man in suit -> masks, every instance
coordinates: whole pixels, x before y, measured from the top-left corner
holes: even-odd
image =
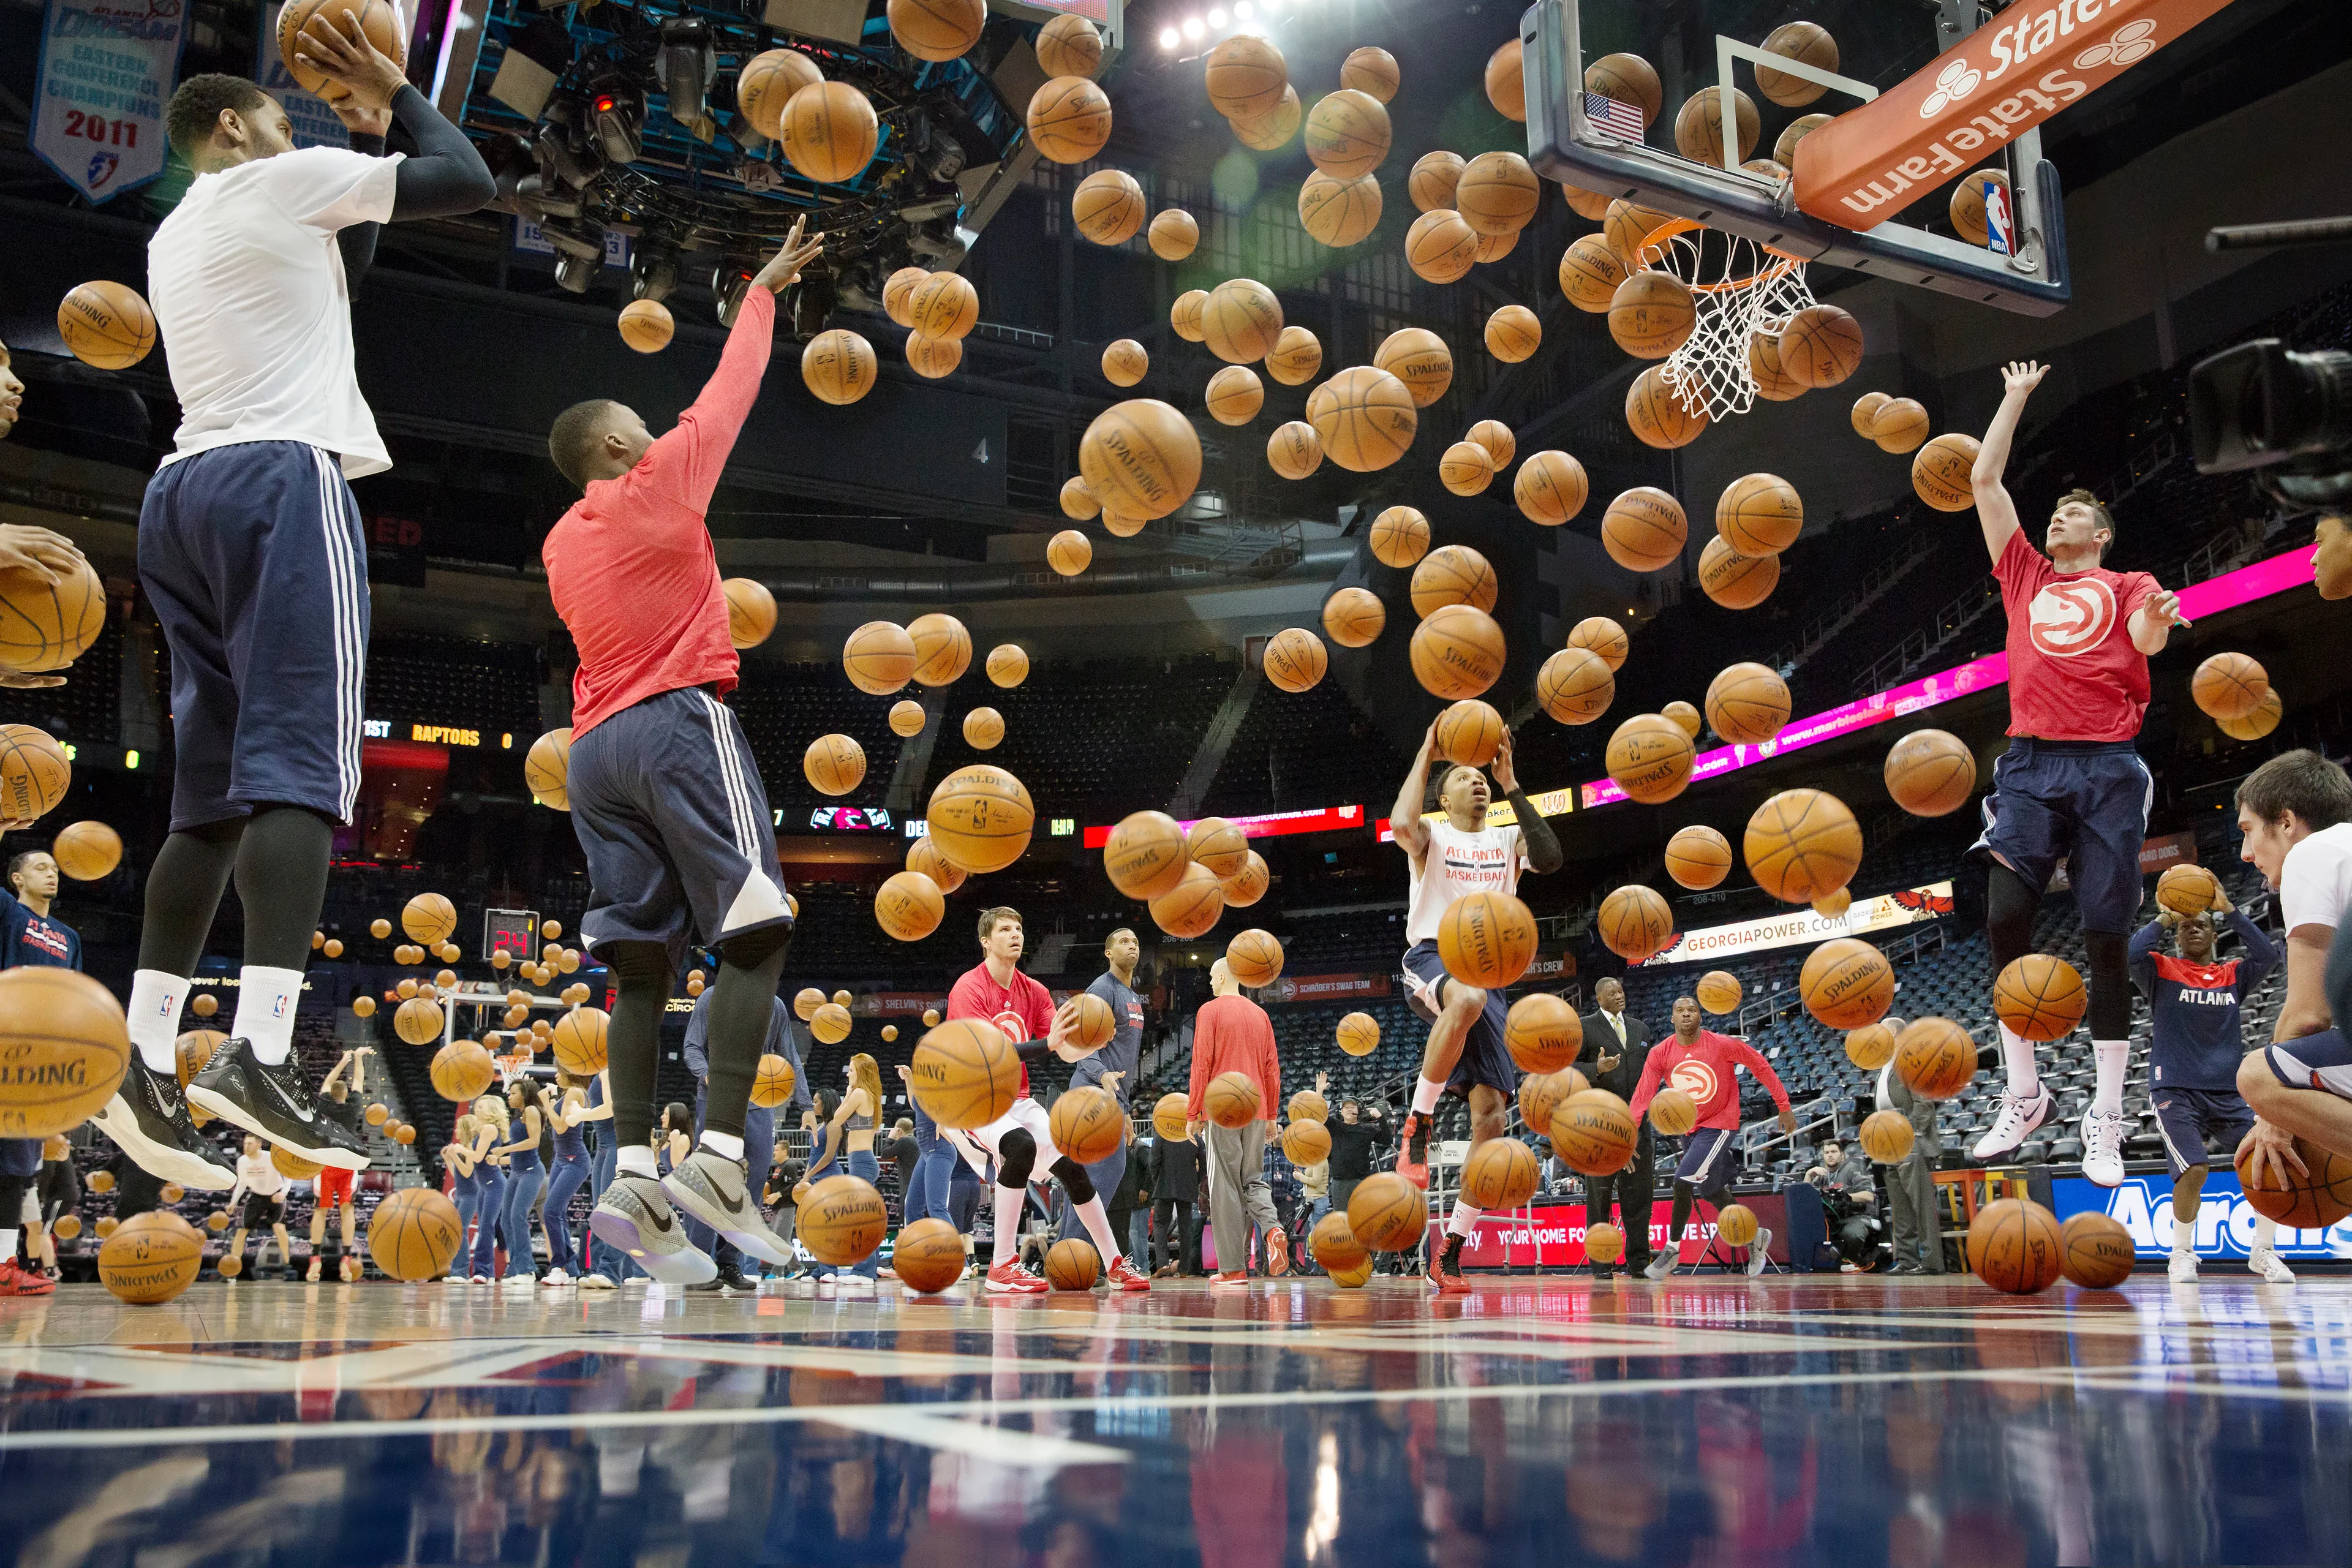
[[[1914,1141],[1910,1153],[1885,1173],[1895,1262],[1891,1273],[1942,1275],[1946,1270],[1940,1235],[1940,1211],[1933,1173],[1940,1162],[1940,1143],[1937,1124],[1939,1102],[1916,1094],[1893,1072],[1891,1060],[1881,1077],[1877,1089],[1878,1104],[1905,1113],[1913,1126]],[[1904,1022],[1897,1017],[1883,1020],[1899,1033]]]
[[[1594,1088],[1607,1089],[1630,1102],[1639,1083],[1652,1042],[1651,1027],[1643,1020],[1626,1016],[1623,984],[1614,976],[1601,978],[1593,988],[1597,1009],[1580,1019],[1589,1058],[1579,1064]],[[1625,1234],[1624,1268],[1638,1275],[1652,1260],[1651,1223],[1654,1188],[1654,1132],[1645,1119],[1640,1122],[1635,1155],[1627,1165],[1612,1175],[1587,1178],[1587,1225],[1611,1219],[1613,1208],[1622,1210],[1621,1225]],[[1612,1266],[1595,1263],[1594,1279],[1606,1279],[1614,1274]]]
[[[1161,1136],[1158,1141],[1151,1183],[1154,1191],[1153,1223],[1158,1237],[1155,1275],[1200,1274],[1198,1203],[1202,1168],[1202,1150],[1194,1139],[1175,1140]]]

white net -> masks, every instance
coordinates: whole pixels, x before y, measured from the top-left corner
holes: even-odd
[[[1776,337],[1791,315],[1816,303],[1806,281],[1804,262],[1770,250],[1748,238],[1694,226],[1654,236],[1644,253],[1649,265],[1672,273],[1692,289],[1696,310],[1696,327],[1689,339],[1664,362],[1660,377],[1685,408],[1715,420],[1748,412],[1758,394],[1748,349],[1753,336]]]

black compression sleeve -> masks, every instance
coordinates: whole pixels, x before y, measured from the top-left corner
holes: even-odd
[[[1556,836],[1544,817],[1535,810],[1522,790],[1513,789],[1507,795],[1527,844],[1530,867],[1536,872],[1545,874],[1557,871],[1564,862],[1564,856]]]
[[[403,88],[391,103],[394,116],[414,139],[418,153],[404,161],[396,172],[393,220],[404,222],[477,212],[497,197],[496,185],[487,165],[464,132],[441,115],[413,84]]]
[[[351,225],[338,231],[337,240],[344,266],[348,291],[355,296],[361,279],[371,266],[376,245],[379,226],[373,223]],[[384,138],[375,135],[353,132],[349,134],[352,150],[372,157],[383,157],[385,151]]]

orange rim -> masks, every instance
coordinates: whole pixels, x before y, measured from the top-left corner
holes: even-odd
[[[1693,293],[1712,293],[1749,289],[1773,282],[1802,265],[1804,259],[1753,241],[1763,253],[1780,258],[1776,263],[1747,278],[1724,279],[1712,283],[1685,283]],[[1682,235],[1704,230],[1705,226],[1695,220],[1676,217],[1648,233],[1638,249],[1636,257],[1647,266],[1654,255],[1663,259],[1670,241]]]

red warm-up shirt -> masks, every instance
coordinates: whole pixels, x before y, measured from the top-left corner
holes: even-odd
[[[2148,662],[2129,638],[2128,617],[2160,586],[2148,573],[2113,573],[2103,568],[2063,574],[2021,530],[2012,534],[1994,569],[2008,620],[2007,647],[2012,717],[2008,734],[2053,741],[2113,742],[2132,740],[2138,734],[2150,696]]]
[[[1050,1037],[1054,1009],[1050,994],[1043,984],[1016,969],[1010,985],[999,985],[984,962],[958,979],[950,989],[946,1015],[947,1019],[979,1018],[992,1022],[1015,1047],[1030,1041],[1043,1041]],[[1030,1096],[1030,1084],[1025,1058],[1022,1066],[1021,1097]]]
[[[1267,1014],[1257,1004],[1240,994],[1213,997],[1197,1013],[1192,1048],[1188,1116],[1195,1122],[1208,1122],[1203,1096],[1210,1080],[1225,1071],[1238,1071],[1253,1080],[1260,1090],[1260,1121],[1275,1121],[1280,1102],[1281,1079],[1275,1037]]]
[[[582,659],[575,674],[572,728],[575,742],[614,713],[662,692],[710,685],[722,697],[737,684],[739,658],[730,640],[728,609],[705,517],[709,504],[767,367],[774,320],[773,295],[758,287],[745,294],[716,372],[698,398],[625,475],[592,483],[550,532],[542,551],[554,606],[573,637]]]
[[[1686,1047],[1674,1035],[1651,1047],[1629,1110],[1639,1121],[1660,1088],[1669,1084],[1690,1096],[1698,1108],[1697,1126],[1730,1130],[1739,1126],[1739,1097],[1735,1070],[1743,1068],[1767,1089],[1779,1110],[1790,1110],[1790,1097],[1769,1062],[1745,1041],[1701,1029],[1695,1043]]]

